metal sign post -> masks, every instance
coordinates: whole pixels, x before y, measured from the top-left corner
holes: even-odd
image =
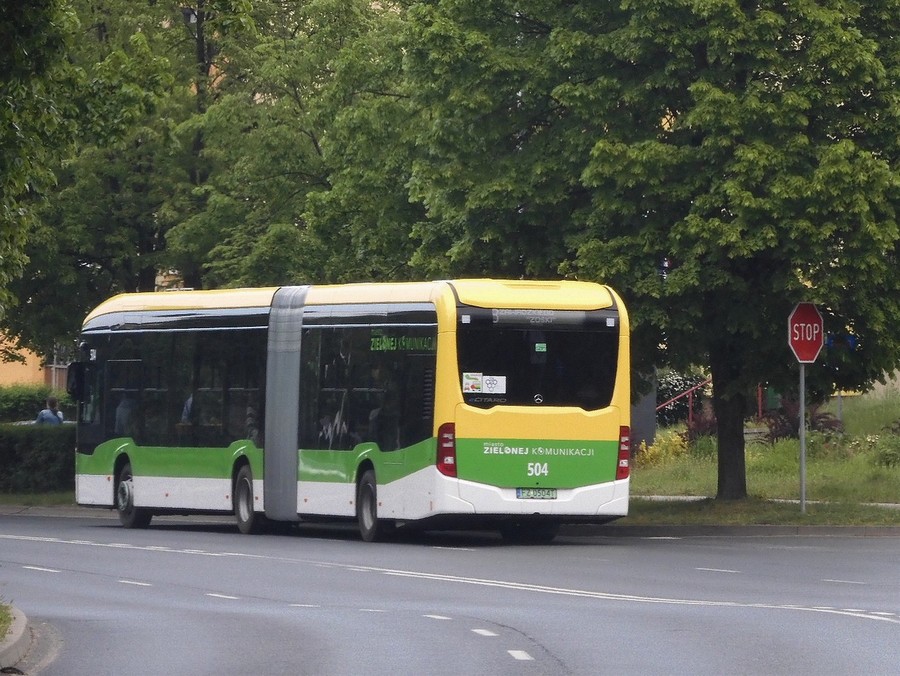
[[[823,318],[813,303],[798,303],[790,314],[788,320],[788,343],[800,365],[799,402],[800,475],[800,497],[801,513],[806,513],[806,414],[805,400],[806,396],[805,367],[806,363],[814,363],[823,347],[824,341]]]

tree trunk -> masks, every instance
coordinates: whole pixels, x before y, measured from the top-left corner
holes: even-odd
[[[718,459],[718,479],[716,500],[738,500],[747,498],[744,428],[744,418],[746,403],[746,394],[740,378],[739,356],[726,349],[713,349],[710,353],[710,358],[713,383],[713,405],[717,423]]]

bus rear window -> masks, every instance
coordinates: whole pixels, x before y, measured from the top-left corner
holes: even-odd
[[[497,322],[496,310],[492,319],[461,309],[458,331],[458,357],[464,402],[477,407],[488,408],[498,405],[533,406],[571,406],[589,410],[604,408],[610,404],[616,379],[619,327],[615,313],[580,313],[578,317],[568,317],[563,321],[536,321],[525,317]]]

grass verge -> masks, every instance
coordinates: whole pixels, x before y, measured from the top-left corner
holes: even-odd
[[[7,605],[0,601],[0,641],[2,641],[6,636],[12,623],[12,614],[10,606]]]
[[[800,504],[791,502],[779,502],[757,498],[728,502],[719,501],[709,498],[689,502],[652,500],[634,498],[631,502],[628,516],[613,523],[620,525],[716,525],[855,526],[900,526],[900,509],[857,504],[835,503],[807,503],[806,514],[800,512]]]
[[[0,504],[7,505],[40,506],[70,506],[75,505],[75,497],[73,491],[63,491],[59,492],[29,494],[19,493],[0,493]]]

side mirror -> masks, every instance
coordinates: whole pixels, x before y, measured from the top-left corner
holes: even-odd
[[[67,380],[66,391],[75,401],[79,402],[83,401],[85,376],[85,364],[82,362],[74,362],[69,364],[67,371]]]

